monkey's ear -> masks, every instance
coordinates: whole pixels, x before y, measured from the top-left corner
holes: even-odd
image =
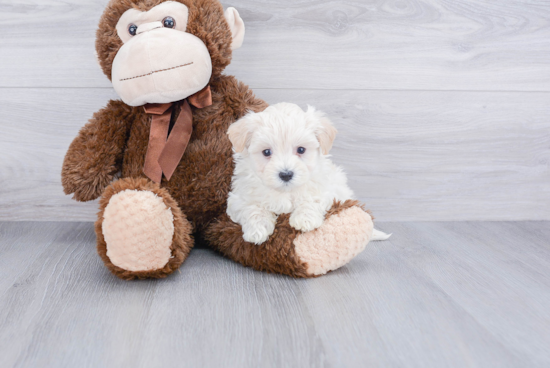
[[[308,106],[307,115],[311,116],[314,120],[316,125],[315,129],[315,133],[320,145],[321,150],[323,154],[327,155],[332,147],[337,131],[327,116],[322,112],[316,110],[312,106]]]
[[[229,139],[233,146],[235,152],[240,153],[249,145],[251,137],[253,133],[253,129],[256,124],[254,118],[255,113],[249,113],[242,118],[238,120],[230,126],[227,132]]]
[[[232,40],[231,49],[234,50],[238,48],[242,45],[245,33],[245,25],[238,12],[235,8],[231,7],[226,9],[224,14],[232,34]]]

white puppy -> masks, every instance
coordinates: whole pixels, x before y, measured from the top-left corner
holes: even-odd
[[[280,103],[269,107],[261,113],[250,113],[230,126],[228,134],[233,147],[236,166],[232,180],[232,189],[228,196],[227,213],[231,219],[242,226],[244,240],[261,245],[274,231],[277,215],[285,213],[291,213],[289,221],[292,228],[306,232],[322,226],[327,210],[331,208],[334,200],[343,201],[353,198],[353,191],[348,187],[345,173],[327,158],[337,131],[325,115],[311,107],[305,112],[298,105],[287,103]],[[375,238],[380,239],[387,238],[383,233],[375,231]]]

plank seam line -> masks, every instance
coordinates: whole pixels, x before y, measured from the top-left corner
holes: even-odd
[[[344,89],[333,89],[311,88],[275,88],[253,87],[249,87],[253,90],[270,90],[293,91],[332,91],[369,92],[452,92],[475,93],[550,93],[550,90],[445,90],[423,89]],[[88,89],[93,90],[108,89],[112,91],[113,87],[87,86],[80,87],[62,86],[29,86],[25,87],[5,86],[0,86],[0,90],[5,89],[63,89]]]

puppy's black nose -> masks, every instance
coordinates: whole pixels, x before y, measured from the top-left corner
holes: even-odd
[[[291,171],[284,171],[286,172],[281,172],[279,173],[279,177],[285,182],[287,182],[291,180],[293,176],[293,172]]]

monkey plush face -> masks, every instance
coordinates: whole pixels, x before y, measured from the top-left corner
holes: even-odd
[[[231,58],[231,50],[241,46],[244,35],[244,25],[235,8],[228,8],[224,15],[222,6],[215,0],[186,0],[172,1],[130,0],[112,0],[103,16],[98,33],[97,47],[99,60],[104,72],[110,76],[115,90],[124,102],[131,106],[139,106],[149,103],[166,103],[181,100],[203,89],[213,77],[220,74]]]

